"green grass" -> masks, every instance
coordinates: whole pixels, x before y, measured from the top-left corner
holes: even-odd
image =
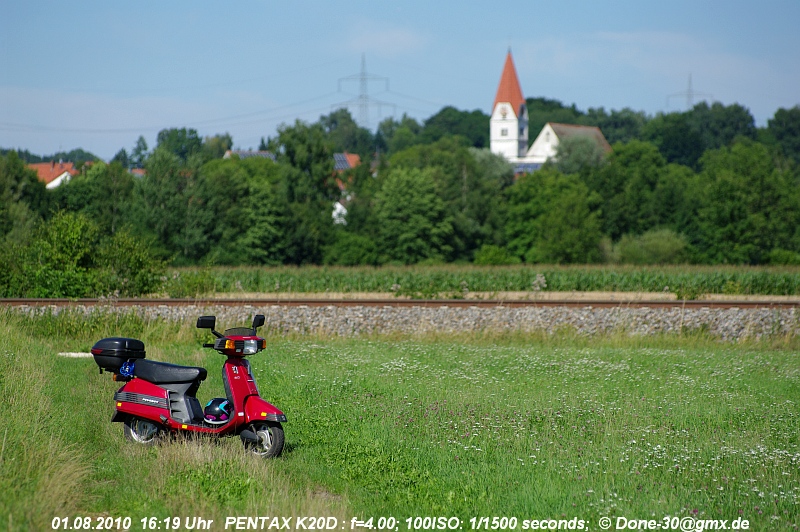
[[[705,294],[756,295],[800,295],[800,271],[797,267],[673,266],[654,267],[616,266],[563,266],[539,265],[505,266],[442,265],[435,266],[381,267],[289,267],[261,268],[257,267],[187,268],[173,270],[165,284],[165,291],[175,298],[215,292],[297,292],[312,293],[335,292],[374,292],[431,298],[442,297],[463,297],[465,290],[473,292],[535,291],[542,290],[561,292],[576,291],[671,292],[680,298],[693,299]]]
[[[0,422],[0,529],[9,521],[15,530],[48,530],[53,516],[130,515],[137,525],[144,516],[200,515],[223,520],[225,515],[284,515],[393,516],[403,521],[410,516],[503,516],[586,519],[594,530],[600,516],[658,519],[667,516],[694,516],[700,519],[750,519],[751,529],[793,529],[800,521],[800,353],[793,343],[723,344],[701,335],[651,338],[542,336],[399,338],[271,338],[269,350],[251,358],[262,395],[287,412],[286,449],[282,458],[266,462],[243,455],[239,440],[181,441],[145,450],[123,440],[121,426],[109,423],[115,384],[89,360],[56,358],[55,351],[87,350],[99,336],[134,334],[145,340],[149,359],[207,366],[210,376],[200,389],[201,401],[222,394],[220,355],[199,349],[201,334],[185,325],[97,316],[94,326],[81,331],[69,315],[25,321],[9,312],[0,317],[0,389],[8,407]]]

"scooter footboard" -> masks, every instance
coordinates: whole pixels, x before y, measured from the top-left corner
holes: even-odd
[[[276,407],[261,398],[257,396],[251,396],[246,399],[244,408],[245,418],[247,423],[266,420],[267,421],[286,422],[287,418],[283,412]]]

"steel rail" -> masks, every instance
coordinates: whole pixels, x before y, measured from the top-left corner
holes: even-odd
[[[11,307],[77,307],[81,306],[130,307],[156,307],[160,306],[173,307],[191,306],[200,307],[222,306],[229,307],[261,307],[276,306],[299,307],[420,307],[492,308],[497,307],[515,308],[520,307],[631,308],[762,308],[785,309],[800,307],[800,298],[791,300],[623,300],[601,299],[583,300],[565,299],[531,300],[471,299],[333,299],[233,298],[220,299],[206,298],[80,298],[76,299],[62,298],[0,298],[0,306]]]

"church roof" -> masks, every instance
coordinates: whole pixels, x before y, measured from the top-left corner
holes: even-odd
[[[511,104],[515,113],[518,113],[522,105],[526,103],[522,92],[510,50],[509,49],[506,59],[493,107],[494,108],[501,102],[507,102]]]
[[[555,123],[549,123],[557,137],[561,140],[569,137],[578,136],[584,136],[592,138],[606,153],[612,152],[612,148],[598,127]]]

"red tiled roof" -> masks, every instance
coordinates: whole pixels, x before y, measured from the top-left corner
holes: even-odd
[[[506,59],[493,107],[493,109],[501,102],[506,102],[510,103],[515,114],[519,113],[519,110],[525,101],[518,78],[510,50],[509,49]]]
[[[360,165],[361,162],[360,157],[358,154],[354,154],[346,152],[344,152],[346,158],[351,168],[355,168]]]
[[[35,163],[29,164],[28,167],[36,171],[38,175],[38,179],[46,184],[48,184],[58,177],[64,174],[64,172],[68,172],[72,177],[79,173],[74,167],[73,162],[60,162],[50,161],[52,162]]]

